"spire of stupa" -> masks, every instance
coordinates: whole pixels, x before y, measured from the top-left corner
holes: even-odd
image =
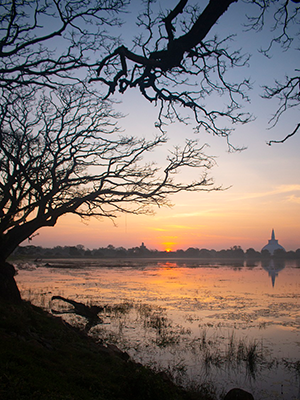
[[[275,236],[274,229],[272,229],[271,240],[275,240]]]

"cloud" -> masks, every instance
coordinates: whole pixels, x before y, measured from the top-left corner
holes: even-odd
[[[280,185],[272,190],[264,192],[256,193],[248,193],[239,197],[235,197],[235,200],[241,200],[258,198],[271,196],[281,194],[300,191],[300,185],[298,184],[291,184],[287,185]]]
[[[183,225],[179,225],[171,224],[173,225],[168,225],[163,228],[159,227],[151,227],[150,229],[154,231],[161,232],[169,232],[171,230],[191,230],[195,229],[194,227],[190,226]],[[177,217],[180,217],[180,215],[177,215]]]
[[[288,185],[280,185],[277,190],[279,191],[277,192],[284,193],[294,191],[300,191],[300,185],[298,184],[292,184]]]
[[[203,205],[201,210],[197,210],[189,212],[185,212],[185,211],[182,212],[178,211],[176,212],[170,217],[170,215],[156,215],[155,218],[156,221],[169,220],[171,217],[172,219],[181,218],[191,218],[195,217],[216,216],[221,216],[227,214],[227,212],[220,211],[220,207],[212,208],[208,209],[205,204]],[[192,228],[188,225],[173,224],[171,225],[167,225],[169,226],[187,229],[191,229]],[[192,208],[188,204],[185,208],[185,209]],[[194,208],[195,208],[195,206],[191,206]],[[204,226],[206,225],[201,225]]]
[[[287,199],[288,202],[300,204],[300,196],[296,196],[293,194],[294,195],[290,195]]]

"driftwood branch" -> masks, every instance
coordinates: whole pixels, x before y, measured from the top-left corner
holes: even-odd
[[[52,309],[50,310],[55,314],[74,313],[87,319],[88,322],[85,328],[87,331],[96,325],[104,321],[97,315],[102,312],[106,309],[103,307],[92,305],[93,306],[88,306],[80,302],[75,301],[61,296],[52,296],[51,301],[56,300],[60,300],[69,304],[73,306],[73,309],[66,311],[59,311]]]

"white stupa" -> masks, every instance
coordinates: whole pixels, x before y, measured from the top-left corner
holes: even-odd
[[[282,249],[284,252],[285,250],[282,246],[278,244],[278,240],[275,239],[275,236],[274,229],[272,229],[271,239],[269,240],[267,245],[266,245],[262,248],[262,252],[264,250],[268,250],[271,255],[274,255],[275,250]]]

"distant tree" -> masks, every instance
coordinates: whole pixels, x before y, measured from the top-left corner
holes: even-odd
[[[228,250],[223,249],[217,252],[217,256],[221,258],[225,258],[228,257]]]
[[[79,251],[83,252],[85,250],[85,246],[81,244],[77,244],[79,245],[76,245],[76,247]]]
[[[266,250],[262,250],[261,252],[261,256],[264,258],[270,258],[271,256],[270,252],[269,251],[265,249]]]
[[[95,256],[100,257],[98,258],[103,257],[104,257],[104,252],[100,249],[96,249],[92,251],[92,255]]]
[[[228,252],[230,256],[237,258],[242,258],[244,257],[244,253],[243,249],[239,246],[235,245],[236,246],[231,247]]]
[[[294,251],[286,251],[284,257],[287,259],[296,259],[297,257],[296,252]]]
[[[210,250],[206,249],[202,248],[204,249],[200,249],[199,254],[200,257],[205,258],[210,258],[212,256],[212,252]]]
[[[260,253],[256,251],[256,250],[252,248],[248,248],[245,253],[247,258],[255,258],[260,257]]]
[[[176,252],[176,256],[180,257],[184,257],[185,255],[185,251],[182,249],[178,249]]]
[[[200,253],[198,248],[195,248],[192,247],[188,248],[185,252],[186,256],[191,257],[198,257]]]
[[[125,248],[123,247],[119,247],[115,250],[116,256],[116,257],[123,258],[121,257],[125,257],[127,256],[127,252]]]
[[[244,57],[240,50],[229,50],[229,43],[235,33],[227,37],[212,36],[210,33],[224,13],[230,12],[237,0],[212,0],[193,5],[193,1],[181,0],[170,10],[166,7],[155,14],[152,0],[146,0],[145,10],[138,18],[138,27],[144,29],[139,37],[134,29],[133,47],[122,45],[112,48],[99,64],[96,79],[108,86],[108,97],[117,90],[122,93],[133,87],[137,87],[146,99],[160,106],[159,117],[159,125],[162,129],[164,119],[182,119],[179,107],[192,109],[199,130],[203,128],[213,134],[226,137],[230,146],[229,137],[232,124],[245,123],[251,120],[250,114],[241,112],[242,101],[248,100],[247,92],[251,85],[248,79],[233,82],[228,80],[227,73],[230,68],[248,65],[248,56]],[[247,30],[262,30],[267,23],[267,29],[273,32],[274,37],[264,54],[268,56],[273,45],[280,43],[286,51],[291,45],[292,41],[299,39],[294,29],[300,21],[300,8],[293,3],[299,3],[299,0],[244,0],[245,10],[251,15],[247,20]],[[283,112],[290,107],[299,107],[300,102],[299,91],[300,76],[299,69],[295,69],[295,76],[287,77],[284,83],[277,81],[274,87],[265,86],[265,97],[269,99],[279,97],[280,105],[272,120],[275,125]],[[222,96],[225,107],[217,109],[214,102],[210,108],[206,99],[213,94]],[[268,14],[273,14],[274,24],[265,21]],[[300,126],[300,122],[291,134],[287,135],[281,142],[296,133]],[[299,43],[295,47],[295,61],[298,56],[299,47]]]
[[[281,258],[285,258],[286,256],[286,251],[283,249],[276,249],[274,252],[274,257]]]
[[[82,254],[80,250],[75,246],[70,246],[69,249],[69,255],[72,257],[80,257]]]

